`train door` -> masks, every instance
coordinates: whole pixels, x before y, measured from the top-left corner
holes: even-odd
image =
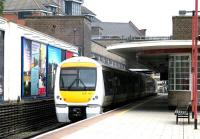
[[[4,90],[4,32],[2,31],[0,31],[0,101],[3,100]]]

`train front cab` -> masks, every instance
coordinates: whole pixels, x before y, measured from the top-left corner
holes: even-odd
[[[104,90],[103,79],[102,74],[102,70],[101,66],[95,63],[87,62],[68,62],[70,61],[61,63],[57,70],[56,76],[55,89],[55,97],[56,109],[57,117],[59,122],[69,122],[77,118],[80,119],[88,118],[101,113],[102,111],[101,107],[103,102]]]

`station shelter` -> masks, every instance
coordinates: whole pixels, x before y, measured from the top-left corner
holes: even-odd
[[[168,100],[168,106],[176,106],[181,103],[181,104],[186,103],[190,103],[192,99],[192,68],[191,70],[192,64],[192,58],[191,54],[192,46],[192,40],[159,40],[157,41],[144,41],[132,42],[117,44],[112,45],[107,47],[108,52],[109,51],[125,57],[131,62],[134,63],[138,63],[143,65],[149,69],[158,73],[160,73],[160,80],[167,80]],[[198,61],[198,90],[200,90],[200,61]],[[200,56],[198,56],[198,60],[200,60]],[[136,68],[131,66],[128,68]],[[128,64],[133,65],[135,64]]]

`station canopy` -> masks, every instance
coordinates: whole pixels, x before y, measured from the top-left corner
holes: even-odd
[[[182,53],[191,53],[192,44],[192,40],[160,40],[158,41],[140,41],[134,42],[122,43],[111,45],[107,47],[107,50],[111,52],[121,56],[127,59],[129,68],[132,69],[148,69],[159,73],[166,72],[168,69],[168,63],[169,55],[174,55]]]

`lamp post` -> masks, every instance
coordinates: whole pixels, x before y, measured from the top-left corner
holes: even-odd
[[[192,103],[194,110],[194,129],[197,129],[197,125],[198,111],[197,109],[198,105],[198,90],[197,86],[198,82],[198,76],[197,78],[198,74],[198,0],[195,0],[195,12],[193,12],[192,23],[193,23],[192,26],[192,62],[193,74],[192,72],[193,82],[194,82],[193,85],[192,89],[193,93],[193,105]]]
[[[179,11],[180,16],[181,15],[185,15],[187,13],[192,13],[192,115],[194,118],[194,129],[197,129],[197,125],[198,111],[198,86],[197,88],[198,82],[198,39],[199,41],[198,30],[198,0],[195,0],[195,11],[187,11],[183,10]]]
[[[197,125],[198,111],[197,106],[198,108],[198,90],[197,86],[198,82],[198,0],[195,0],[195,11],[193,11],[192,22],[192,79],[193,83],[192,90],[192,108],[194,115],[194,129],[197,129]]]
[[[77,28],[73,28],[73,34],[74,32],[73,37],[73,44],[76,45],[75,35],[77,30]]]

